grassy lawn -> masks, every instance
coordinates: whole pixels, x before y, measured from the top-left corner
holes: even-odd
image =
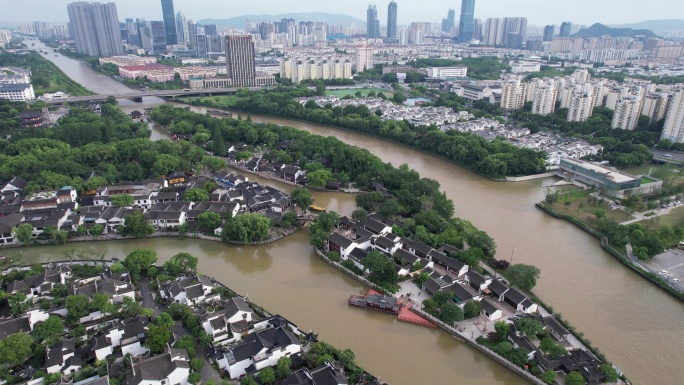
[[[674,226],[679,226],[684,224],[684,207],[680,207],[673,210],[669,214],[665,215],[658,215],[656,218],[655,216],[651,219],[640,222],[646,226],[653,229],[657,229],[665,225]]]
[[[575,217],[595,228],[596,221],[596,217],[594,213],[598,210],[603,210],[606,214],[606,218],[612,219],[620,223],[635,218],[632,216],[628,216],[623,210],[613,210],[605,200],[601,205],[593,201],[589,203],[587,198],[593,190],[583,190],[575,188],[559,189],[560,195],[558,202],[553,204],[554,209],[558,211]],[[570,206],[565,203],[570,201]]]
[[[220,96],[204,97],[184,97],[179,99],[184,102],[209,106],[209,105],[221,108],[230,109],[235,107],[235,103],[238,99],[238,97],[234,95],[218,95]]]
[[[368,95],[368,93],[373,92],[377,93],[382,92],[388,97],[392,97],[394,94],[393,92],[384,89],[376,88],[364,88],[360,89],[342,89],[326,90],[326,96],[335,96],[340,98],[349,95],[353,96],[360,91],[364,97]]]

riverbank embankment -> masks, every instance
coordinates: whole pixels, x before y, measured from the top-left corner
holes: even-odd
[[[557,212],[552,208],[542,203],[537,203],[536,207],[544,211],[555,218],[563,219],[573,224],[599,240],[602,248],[625,266],[668,294],[684,303],[684,294],[678,290],[663,282],[654,274],[641,268],[633,263],[630,259],[610,245],[605,236],[590,226],[574,217]]]

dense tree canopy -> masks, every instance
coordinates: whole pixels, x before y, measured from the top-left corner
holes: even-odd
[[[364,105],[340,107],[327,106],[323,107],[307,108],[292,97],[312,96],[313,92],[307,89],[278,89],[243,93],[236,102],[236,108],[245,111],[275,115],[342,127],[386,138],[442,156],[455,163],[494,178],[501,178],[508,175],[527,175],[542,172],[545,168],[545,154],[533,150],[516,147],[500,139],[489,142],[481,137],[467,133],[462,133],[454,130],[444,133],[435,126],[424,126],[416,127],[405,121],[383,121]],[[259,136],[259,132],[270,131],[267,125],[258,125],[255,132],[250,127],[249,122],[224,120],[221,124],[212,123],[209,116],[202,121],[195,119],[196,124],[208,125],[233,126],[220,129],[226,142],[249,142],[250,136]],[[364,175],[369,171],[356,173],[349,168],[355,168],[360,164],[355,162],[347,164],[340,162],[343,156],[350,158],[348,153],[338,151],[330,146],[332,153],[313,151],[328,159],[333,158],[332,182],[339,179],[336,164],[350,180],[365,181]],[[185,113],[161,107],[158,114],[167,122],[180,120],[178,116]],[[281,139],[292,139],[286,128],[275,131]],[[187,129],[192,130],[192,124]],[[320,138],[331,140],[335,138]]]

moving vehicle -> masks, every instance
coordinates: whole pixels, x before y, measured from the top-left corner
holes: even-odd
[[[664,154],[664,156],[669,158],[670,157],[673,155],[669,154]]]

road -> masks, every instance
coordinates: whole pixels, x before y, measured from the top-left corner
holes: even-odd
[[[672,163],[684,164],[684,153],[680,152],[668,151],[652,149],[651,152],[653,154],[653,158],[659,161],[667,162]]]

